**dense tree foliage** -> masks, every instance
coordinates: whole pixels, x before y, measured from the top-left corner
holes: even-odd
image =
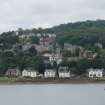
[[[33,37],[31,37],[31,43],[34,44],[39,44],[39,38],[35,36]]]
[[[43,61],[43,57],[37,53],[37,52],[34,46],[25,51],[22,51],[22,45],[24,45],[19,42],[19,36],[24,35],[34,34],[33,35],[40,33],[41,34],[50,33],[54,33],[57,35],[56,42],[60,44],[63,52],[63,56],[66,57],[70,57],[79,56],[79,52],[77,48],[75,55],[69,51],[63,51],[63,47],[64,43],[69,43],[74,45],[78,45],[84,47],[84,49],[93,51],[98,53],[98,55],[94,60],[82,59],[75,61],[71,61],[67,62],[66,59],[61,65],[64,65],[69,66],[72,72],[78,75],[84,74],[88,68],[105,68],[105,20],[97,20],[95,21],[89,21],[72,23],[64,24],[50,28],[44,29],[41,28],[37,29],[24,29],[20,28],[15,32],[16,31],[5,32],[0,35],[0,73],[5,73],[5,69],[6,70],[9,68],[13,68],[18,67],[21,71],[26,68],[31,68],[35,70],[39,70],[40,73],[43,73],[45,69],[45,65]],[[31,44],[39,44],[39,39],[37,36],[33,36],[30,41]],[[102,44],[103,48],[96,46],[96,43]],[[57,65],[55,61],[54,66],[57,70],[59,65]],[[19,46],[14,49],[13,48],[14,45],[18,46],[16,45],[20,44]],[[54,44],[55,50],[56,48],[56,44]]]

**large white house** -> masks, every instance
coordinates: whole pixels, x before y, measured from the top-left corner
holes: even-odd
[[[23,70],[22,75],[24,77],[37,77],[38,72],[34,70]]]
[[[66,67],[59,67],[59,73],[58,71],[59,77],[60,78],[70,78],[70,71],[68,71],[68,67],[64,66]]]
[[[53,69],[46,69],[44,73],[44,77],[47,78],[54,78],[56,75],[56,71]]]
[[[103,76],[103,69],[89,69],[88,72],[88,77],[91,78],[96,78],[94,77],[98,78],[102,78]]]
[[[52,62],[56,61],[57,63],[58,64],[62,62],[62,56],[58,54],[49,53],[45,53],[43,56],[48,58],[49,61]]]
[[[62,63],[62,59],[61,55],[57,54],[52,54],[49,58],[50,63],[51,62],[56,61],[58,65],[61,61]]]

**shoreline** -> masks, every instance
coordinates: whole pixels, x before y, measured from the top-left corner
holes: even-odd
[[[43,84],[41,85],[46,84],[105,84],[105,80],[96,80],[90,79],[92,80],[86,79],[56,79],[50,80],[46,79],[42,80],[44,79],[41,80],[41,79],[37,80],[0,80],[0,85],[27,85],[27,84],[31,85],[32,83],[32,85],[37,84],[41,84],[39,85]]]

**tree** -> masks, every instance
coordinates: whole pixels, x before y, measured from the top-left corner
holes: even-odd
[[[37,51],[33,45],[32,47],[28,49],[28,52],[30,56],[36,56],[37,55]]]
[[[34,63],[34,68],[40,72],[38,73],[44,74],[45,69],[45,65],[43,61],[43,58],[41,56],[37,56],[33,59]]]
[[[5,73],[5,71],[9,68],[15,68],[16,66],[16,62],[14,53],[10,51],[5,51],[7,52],[1,52],[0,57],[0,69],[1,69],[0,73]]]
[[[97,65],[100,65],[100,68],[104,68],[105,70],[105,49],[101,49],[100,51],[99,49],[99,53],[97,59],[96,57]]]
[[[59,77],[59,71],[58,70],[59,66],[55,60],[53,63],[53,68],[56,69],[56,76]]]
[[[86,59],[81,59],[83,60],[79,60],[77,63],[76,70],[77,68],[77,74],[79,75],[86,74],[87,69],[90,68],[91,65],[90,64],[88,60]]]
[[[39,44],[39,38],[35,36],[33,37],[31,37],[31,43],[34,44]]]
[[[21,52],[19,52],[15,55],[16,63],[17,66],[21,71],[26,68],[29,62],[29,58],[25,52],[19,51]]]

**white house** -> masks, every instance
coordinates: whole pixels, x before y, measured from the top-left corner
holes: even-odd
[[[103,69],[89,69],[88,72],[88,77],[90,78],[94,78],[94,77],[98,78],[102,78],[103,76]]]
[[[51,56],[49,56],[49,60],[50,62],[54,61],[58,62],[63,60],[62,59],[61,55],[57,54],[51,54]]]
[[[37,73],[39,72],[32,70],[23,70],[22,75],[24,77],[37,77]]]
[[[27,35],[25,34],[19,36],[20,39],[26,38],[27,39],[31,37],[35,36],[35,34],[31,33]]]
[[[46,69],[44,73],[44,77],[47,78],[54,78],[56,75],[56,71],[53,69]]]
[[[66,67],[59,67],[59,73],[58,71],[59,77],[60,78],[70,78],[70,70],[69,72],[68,67],[64,66]]]
[[[58,54],[48,53],[44,54],[43,56],[48,58],[50,62],[52,62],[56,61],[57,63],[58,64],[62,62],[62,56]]]

